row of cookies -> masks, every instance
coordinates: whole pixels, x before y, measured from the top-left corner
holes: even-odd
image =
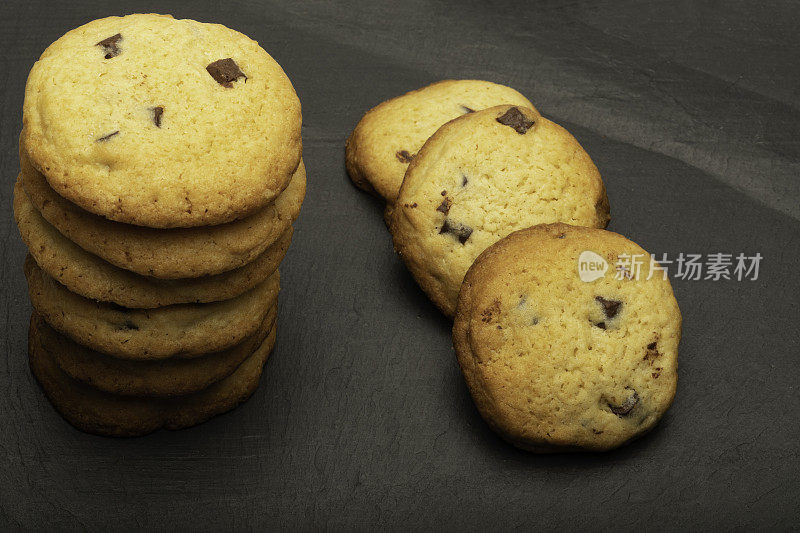
[[[252,39],[222,26],[156,15],[133,15],[96,20],[69,32],[48,47],[30,71],[26,89],[20,145],[20,173],[15,186],[14,211],[20,233],[30,252],[24,264],[33,311],[29,333],[29,366],[56,409],[77,428],[100,435],[129,436],[190,426],[238,405],[253,393],[276,339],[279,266],[288,249],[305,194],[306,178],[302,155],[300,103],[289,80],[278,64]]]
[[[535,451],[614,448],[650,430],[669,406],[675,393],[677,346],[680,335],[680,315],[667,279],[640,272],[647,280],[613,274],[584,282],[579,275],[581,254],[589,250],[602,262],[615,264],[621,255],[645,252],[639,246],[605,229],[610,219],[609,203],[600,173],[585,150],[567,130],[542,116],[526,98],[508,87],[476,80],[439,82],[380,104],[361,118],[346,145],[347,170],[356,185],[386,199],[385,217],[396,250],[422,289],[444,314],[454,319],[454,345],[462,371],[478,408],[491,427],[515,445]]]

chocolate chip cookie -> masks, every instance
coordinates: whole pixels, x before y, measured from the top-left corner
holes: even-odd
[[[268,338],[228,377],[196,393],[167,399],[145,398],[110,394],[70,378],[59,368],[53,355],[56,351],[73,346],[67,342],[61,342],[57,333],[55,337],[44,337],[36,325],[42,323],[33,317],[31,322],[28,347],[30,368],[49,400],[64,418],[77,428],[90,433],[109,436],[138,436],[147,434],[162,428],[173,430],[198,424],[214,416],[233,409],[248,398],[257,388],[264,365],[273,347],[272,341]]]
[[[253,214],[274,200],[289,182],[301,158],[301,115],[299,99],[281,67],[254,40],[224,26],[149,14],[140,14],[94,20],[65,34],[46,49],[28,75],[23,112],[23,143],[35,167],[42,172],[56,192],[87,211],[121,222],[159,228],[188,227],[221,224]]]
[[[60,369],[71,378],[102,391],[121,395],[147,397],[171,397],[194,393],[206,388],[228,376],[265,341],[271,346],[275,339],[276,305],[273,305],[262,323],[254,333],[232,347],[190,359],[182,358],[171,358],[155,361],[141,361],[122,359],[98,352],[76,343],[53,329],[35,312],[33,322],[42,343],[47,346],[59,347],[50,351]]]
[[[20,149],[22,183],[25,191],[44,219],[66,237],[85,250],[118,267],[146,276],[165,279],[191,278],[217,274],[241,267],[253,261],[286,232],[301,210],[306,188],[306,173],[302,161],[288,186],[275,201],[249,217],[217,226],[161,230],[114,222],[84,210],[57,194],[48,184],[43,175],[31,165],[25,151]]]
[[[459,116],[500,104],[511,104],[533,108],[532,104],[516,90],[492,82],[477,80],[444,80],[410,92],[382,103],[367,112],[357,125],[347,141],[346,148],[346,166],[352,181],[361,189],[380,196],[391,204],[396,198],[408,166],[424,143],[441,125]]]
[[[678,347],[681,335],[681,315],[668,280],[641,247],[621,236],[605,230],[550,223],[515,232],[483,251],[468,271],[460,292],[453,330],[453,342],[464,377],[481,415],[498,434],[516,446],[536,452],[612,449],[638,437],[654,427],[672,403],[676,391]],[[596,265],[591,269],[586,268],[588,260]]]
[[[279,289],[279,275],[278,271],[252,289],[232,299],[204,304],[186,304],[150,309],[131,309],[87,299],[72,292],[43,272],[29,254],[26,260],[25,269],[31,303],[38,313],[55,329],[93,350],[127,359],[150,360],[172,357],[194,357],[228,348],[242,341],[257,330],[276,301]]]
[[[285,255],[291,242],[293,230],[291,226],[274,243],[251,262],[239,268],[211,276],[173,280],[164,280],[140,275],[117,267],[84,250],[65,237],[44,219],[30,201],[18,179],[14,192],[14,208],[15,218],[22,238],[39,267],[73,292],[90,299],[114,303],[127,308],[152,308],[184,303],[205,303],[233,298],[252,288],[274,272]]]
[[[541,116],[533,109],[514,106],[498,106],[464,115],[442,126],[424,145],[408,168],[398,197],[388,216],[395,247],[422,288],[446,316],[454,314],[459,289],[465,273],[474,260],[485,248],[514,231],[541,223],[561,222],[603,229],[609,221],[609,206],[604,185],[597,168],[576,139],[563,128]]]

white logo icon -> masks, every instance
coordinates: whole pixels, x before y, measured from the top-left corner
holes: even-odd
[[[578,271],[580,279],[584,282],[592,282],[603,277],[608,269],[608,263],[602,256],[592,251],[582,251],[578,259]]]

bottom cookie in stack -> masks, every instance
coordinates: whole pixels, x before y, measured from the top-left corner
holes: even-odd
[[[200,423],[218,414],[231,410],[247,399],[257,388],[264,365],[273,347],[275,338],[275,325],[257,348],[228,376],[206,388],[190,394],[166,398],[152,398],[114,394],[102,391],[67,375],[59,366],[59,360],[108,357],[81,346],[52,329],[38,314],[33,313],[29,333],[29,360],[31,369],[51,403],[71,424],[87,432],[111,436],[139,436],[161,429],[180,429]],[[188,374],[177,366],[171,369],[176,379],[184,379]],[[156,376],[158,372],[154,367],[143,372]],[[205,357],[221,356],[217,354]]]

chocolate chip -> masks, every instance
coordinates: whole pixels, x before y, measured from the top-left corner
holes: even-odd
[[[511,127],[519,134],[524,134],[534,125],[535,121],[528,119],[516,106],[509,109],[501,116],[496,119],[499,123]]]
[[[565,233],[561,233],[556,237],[559,239],[563,239],[567,236],[566,235]]]
[[[112,138],[120,133],[119,130],[113,132],[101,137],[97,139],[96,138],[96,142],[105,142]]]
[[[442,226],[440,230],[439,234],[448,233],[457,237],[461,244],[466,243],[473,231],[471,227],[445,218]]]
[[[606,325],[605,322],[600,322],[598,323],[593,323],[594,326],[604,330],[606,329]]]
[[[633,409],[639,401],[639,397],[637,392],[633,390],[631,395],[619,406],[609,403],[608,404],[611,411],[618,416],[622,417],[629,414]]]
[[[445,190],[441,191],[441,196],[446,196],[447,192],[448,191]]]
[[[461,105],[461,108],[465,114],[467,114],[475,112],[475,110],[467,106]]]
[[[229,88],[233,87],[233,82],[243,77],[246,81],[247,77],[240,69],[238,65],[231,58],[221,59],[211,63],[205,68],[215,81],[224,87]]]
[[[657,342],[653,342],[649,344],[648,343],[645,355],[643,360],[647,361],[657,359],[660,355],[657,349]]]
[[[462,182],[461,186],[464,187],[468,184],[468,180],[467,176],[462,174]]]
[[[452,204],[452,202],[450,198],[449,197],[445,197],[442,202],[436,209],[436,211],[442,212],[446,215],[449,211]]]
[[[602,305],[605,316],[610,319],[615,317],[618,313],[622,302],[614,300],[610,300],[599,296],[594,299]]]
[[[151,107],[151,111],[153,114],[153,122],[157,127],[161,128],[161,122],[162,116],[164,112],[164,108],[161,106]]]
[[[105,53],[105,59],[110,59],[119,55],[121,51],[117,44],[123,39],[120,33],[117,34],[102,40],[94,45],[101,47]]]
[[[409,163],[413,160],[414,156],[407,151],[406,150],[396,151],[396,156],[399,161],[403,163]]]

